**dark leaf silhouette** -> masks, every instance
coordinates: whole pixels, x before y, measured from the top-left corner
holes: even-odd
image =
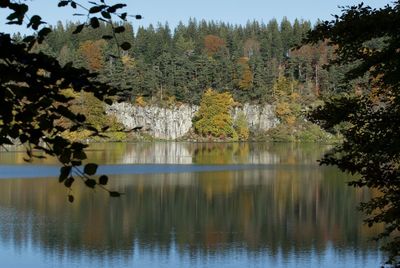
[[[123,26],[118,26],[120,27],[116,27],[114,30],[115,33],[121,33],[125,31],[125,27]]]
[[[72,167],[70,166],[64,166],[60,168],[59,182],[61,183],[62,182],[66,179],[67,179],[70,174]]]
[[[129,50],[131,48],[131,44],[127,42],[125,42],[121,44],[120,47],[124,50]]]
[[[73,177],[68,177],[64,182],[65,187],[70,188],[75,180],[74,179]]]
[[[58,7],[62,7],[68,5],[69,3],[69,1],[59,1],[58,6]]]
[[[104,185],[106,185],[108,182],[108,176],[104,175],[103,175],[99,177],[99,184]]]
[[[96,181],[93,179],[87,179],[85,182],[86,186],[90,188],[95,188],[96,184]]]
[[[83,29],[85,25],[86,24],[80,24],[80,26],[79,24],[73,32],[73,34],[77,34],[81,32]]]
[[[100,26],[98,18],[94,17],[93,16],[90,20],[90,23],[91,27],[95,29],[99,27]]]
[[[94,175],[96,173],[98,166],[98,165],[93,163],[89,163],[84,166],[84,173],[90,175]]]

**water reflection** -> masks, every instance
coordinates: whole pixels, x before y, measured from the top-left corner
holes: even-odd
[[[316,146],[312,144],[281,144],[259,143],[201,143],[173,142],[157,142],[153,143],[107,143],[91,144],[88,151],[88,158],[93,162],[105,164],[275,164],[279,163],[296,164],[315,164],[316,162],[328,148],[327,146]],[[26,156],[24,148],[19,147],[17,148],[11,148],[8,152],[0,149],[0,164],[26,164],[24,160]],[[37,159],[31,164],[60,164],[53,159],[49,158],[43,160]]]
[[[5,251],[9,255],[27,254],[32,248],[37,257],[37,267],[67,266],[72,263],[79,267],[93,267],[106,266],[121,267],[135,264],[139,267],[250,267],[300,267],[304,266],[317,267],[325,265],[332,267],[376,267],[379,263],[377,245],[365,241],[380,230],[365,227],[359,214],[355,212],[355,206],[360,201],[371,197],[374,192],[357,190],[347,187],[342,175],[332,168],[318,168],[314,161],[322,149],[316,148],[307,150],[296,147],[257,147],[240,145],[225,153],[222,147],[204,144],[199,148],[184,147],[192,154],[192,161],[199,163],[209,163],[212,159],[208,152],[224,163],[257,161],[274,159],[277,164],[270,168],[213,172],[155,174],[115,176],[110,186],[125,193],[123,198],[111,199],[101,191],[94,193],[85,188],[74,187],[75,203],[71,205],[66,202],[66,192],[54,179],[20,180],[0,180],[0,258],[6,258]],[[117,162],[130,151],[129,147],[113,160]],[[151,150],[144,146],[141,155],[151,154]]]

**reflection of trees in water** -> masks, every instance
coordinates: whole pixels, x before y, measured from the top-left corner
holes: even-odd
[[[313,250],[322,253],[329,243],[345,251],[357,248],[364,254],[370,247],[365,241],[366,237],[374,234],[375,230],[362,227],[361,218],[355,211],[355,204],[371,195],[366,191],[357,191],[346,186],[339,173],[332,169],[320,169],[311,165],[281,168],[278,164],[276,168],[261,170],[247,170],[231,172],[208,172],[189,174],[164,174],[128,177],[113,180],[114,186],[126,193],[124,197],[117,199],[110,199],[100,192],[93,194],[86,189],[75,188],[76,203],[69,205],[60,196],[66,196],[64,189],[52,180],[0,180],[0,213],[8,213],[8,221],[0,221],[0,234],[2,243],[12,243],[21,247],[30,241],[48,253],[55,252],[59,254],[81,254],[84,250],[87,254],[112,256],[123,252],[130,254],[136,240],[141,248],[167,252],[174,243],[181,252],[192,252],[192,254],[214,254],[227,252],[242,247],[252,254],[266,249],[271,255],[281,252],[283,256]]]
[[[91,144],[87,153],[90,160],[97,163],[112,164],[131,164],[140,163],[163,164],[235,164],[239,163],[244,164],[275,164],[279,163],[294,164],[315,164],[317,159],[320,158],[327,148],[326,146],[315,146],[315,144],[288,144],[284,143],[280,144],[266,143],[200,143],[178,142],[150,142],[148,143],[107,143]],[[24,164],[25,150],[21,150],[17,152],[0,152],[0,163],[5,164]],[[50,158],[46,160],[35,160],[35,163],[57,164],[56,160]]]

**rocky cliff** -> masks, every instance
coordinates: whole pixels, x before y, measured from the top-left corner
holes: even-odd
[[[107,108],[107,113],[115,116],[128,130],[137,127],[143,127],[143,130],[155,138],[173,140],[183,136],[188,133],[192,126],[192,120],[199,107],[197,106],[183,105],[167,108],[155,106],[135,106],[128,103],[115,103]],[[235,119],[239,113],[243,112],[247,119],[250,129],[254,131],[262,131],[267,130],[277,125],[278,121],[275,115],[273,105],[260,106],[246,104],[241,107],[237,107],[231,112]]]

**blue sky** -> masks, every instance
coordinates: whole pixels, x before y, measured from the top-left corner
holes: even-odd
[[[139,21],[132,20],[135,27],[141,26],[145,26],[159,22],[163,23],[167,21],[172,28],[180,21],[187,22],[189,18],[203,19],[227,22],[234,24],[244,24],[249,20],[256,20],[266,22],[273,18],[280,20],[285,16],[292,22],[295,18],[309,20],[314,24],[317,19],[328,20],[332,18],[331,14],[340,14],[340,10],[337,6],[343,6],[356,4],[362,1],[350,0],[346,1],[342,0],[280,0],[276,1],[268,0],[205,0],[201,1],[179,0],[152,0],[130,1],[114,1],[107,2],[120,2],[129,4],[127,10],[129,14],[139,14],[143,15],[144,19]],[[57,8],[57,0],[28,0],[32,12],[39,13],[49,24],[54,24],[59,20],[63,22],[68,21],[74,21],[80,19],[71,15],[74,11],[70,8]],[[20,28],[4,26],[4,11],[0,9],[0,23],[1,31],[13,32],[17,29],[25,33],[25,30]],[[391,2],[382,0],[363,0],[364,3],[373,7],[382,7]],[[89,6],[85,0],[78,1]]]

